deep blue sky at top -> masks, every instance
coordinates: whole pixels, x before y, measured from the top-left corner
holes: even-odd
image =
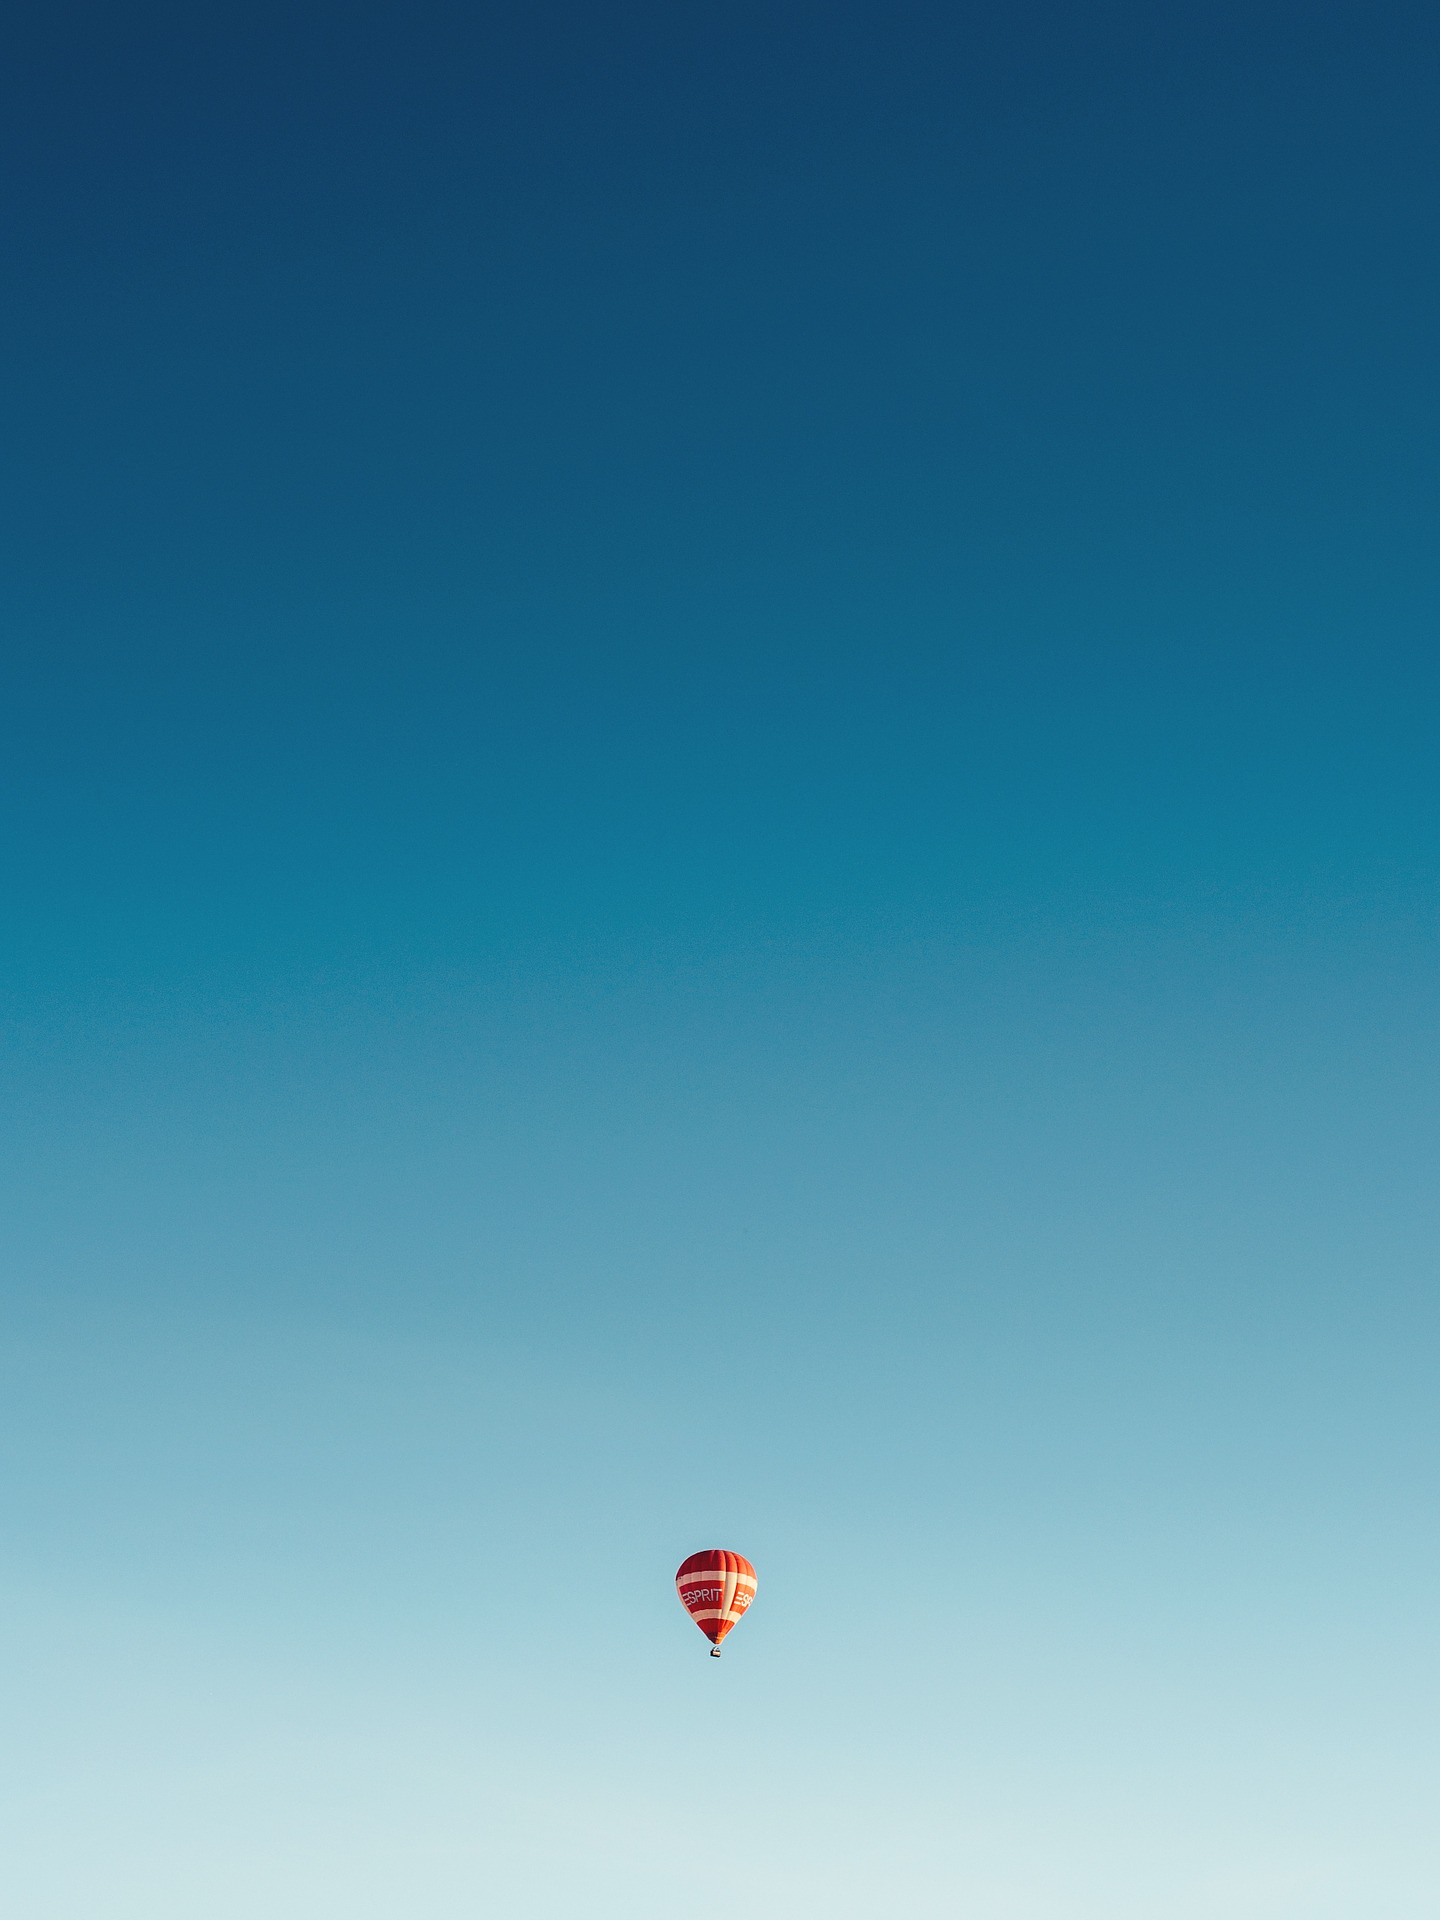
[[[393,973],[596,944],[620,953],[933,935],[1000,917],[1083,923],[1158,911],[1415,913],[1435,877],[1434,540],[1439,429],[1434,12],[1422,6],[524,6],[39,8],[7,24],[2,51],[6,963],[22,1020],[60,993],[268,991],[327,970]]]

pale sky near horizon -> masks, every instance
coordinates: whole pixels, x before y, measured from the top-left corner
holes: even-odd
[[[7,23],[0,66],[3,1160],[0,1254],[0,1909],[29,1920],[657,1920],[717,1898],[767,1920],[1432,1920],[1440,1902],[1436,1489],[1439,756],[1436,13],[1421,6],[468,6],[284,7],[57,6]],[[672,1591],[678,1561],[714,1544],[756,1563],[757,1604],[714,1663]]]

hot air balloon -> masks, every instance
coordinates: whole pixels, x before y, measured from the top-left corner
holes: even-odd
[[[676,1586],[681,1600],[693,1620],[711,1642],[711,1657],[721,1657],[720,1643],[748,1609],[754,1597],[757,1585],[754,1567],[740,1555],[724,1549],[710,1549],[690,1555],[677,1570]]]

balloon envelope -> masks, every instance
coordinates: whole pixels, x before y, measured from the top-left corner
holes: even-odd
[[[676,1575],[676,1587],[682,1602],[698,1627],[716,1647],[748,1609],[754,1597],[757,1585],[754,1567],[744,1557],[728,1550],[712,1549],[694,1553],[683,1562]]]

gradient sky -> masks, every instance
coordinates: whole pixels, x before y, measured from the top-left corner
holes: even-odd
[[[567,4],[562,0],[85,6],[16,8],[0,30],[0,513],[4,1192],[0,1210],[0,1906],[19,1920],[649,1920],[711,1905],[776,1920],[1433,1920],[1439,1906],[1440,1060],[1440,13],[1426,4]],[[758,1605],[715,1664],[672,1593],[678,1560],[713,1543],[756,1561]]]

